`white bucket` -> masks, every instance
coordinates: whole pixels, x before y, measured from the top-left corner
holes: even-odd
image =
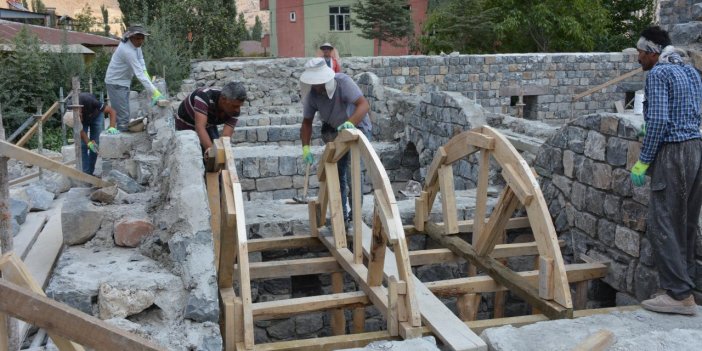
[[[633,107],[635,115],[636,114],[643,114],[643,106],[644,94],[643,90],[640,90],[635,92],[634,103]]]

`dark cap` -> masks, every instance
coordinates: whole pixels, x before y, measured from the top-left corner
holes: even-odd
[[[129,26],[126,31],[124,35],[127,39],[133,35],[138,34],[142,34],[146,36],[150,35],[143,26],[144,25],[137,24],[130,26]]]

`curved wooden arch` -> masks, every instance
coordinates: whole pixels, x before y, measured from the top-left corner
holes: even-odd
[[[571,317],[573,305],[568,280],[557,237],[546,203],[537,181],[529,166],[507,139],[493,128],[483,126],[457,135],[439,149],[429,168],[422,194],[416,201],[415,216],[415,229],[425,232],[490,275],[493,279],[516,293],[551,318]],[[533,232],[539,256],[539,283],[537,288],[490,256],[510,221],[521,220],[510,218],[519,205],[526,209],[528,222]],[[471,222],[473,234],[472,245],[450,234],[459,233],[454,189],[452,163],[480,151],[475,217]],[[490,158],[499,164],[506,184],[490,217],[485,219]],[[439,225],[426,221],[438,191],[442,192],[443,225]]]

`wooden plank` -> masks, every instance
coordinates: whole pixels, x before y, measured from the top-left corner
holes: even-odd
[[[388,332],[393,336],[399,336],[399,322],[400,318],[398,308],[398,282],[396,276],[390,276],[388,279],[388,313],[389,317],[386,319]]]
[[[64,201],[63,197],[55,200],[52,208],[48,212],[49,219],[24,259],[23,259],[33,279],[43,288],[48,282],[55,262],[63,247],[63,235],[62,231],[60,210]]]
[[[340,308],[340,304],[336,304],[337,308],[335,308],[330,311],[331,317],[331,327],[333,335],[342,335],[346,333],[346,322],[344,314],[344,309]],[[343,293],[344,287],[344,277],[343,273],[337,272],[331,274],[332,286],[332,293],[337,294]],[[362,294],[365,299],[365,303],[369,303],[369,302],[364,292],[357,292]]]
[[[457,161],[482,149],[487,149],[489,150],[494,148],[494,139],[475,130],[468,131],[465,131],[460,134],[453,137],[443,146],[446,149],[447,157],[444,164],[452,164]]]
[[[572,317],[572,308],[567,308],[557,303],[541,299],[538,294],[538,290],[523,277],[509,269],[493,258],[479,255],[473,247],[461,239],[456,237],[442,235],[438,230],[431,227],[432,223],[427,223],[427,234],[435,240],[472,263],[488,274],[499,283],[505,286],[514,293],[520,296],[528,303],[538,308],[548,316],[553,319]]]
[[[236,172],[236,168],[233,151],[231,145],[231,141],[230,137],[221,137],[220,139],[223,147],[224,153],[224,169],[229,170],[229,175],[231,179],[232,184],[239,182],[238,176]]]
[[[378,286],[382,284],[385,256],[387,249],[387,237],[383,233],[382,223],[379,217],[380,215],[380,210],[377,206],[374,207],[372,229],[372,237],[370,245],[370,254],[368,260],[368,275],[366,279],[367,283],[371,286]]]
[[[335,147],[334,154],[329,162],[333,163],[337,163],[341,158],[343,158],[350,149],[350,145],[347,143],[343,143],[335,142]]]
[[[335,143],[331,142],[326,144],[324,151],[319,160],[317,167],[317,173],[318,179],[320,183],[326,181],[326,177],[327,177],[325,168],[322,165],[327,162],[331,162],[333,160],[336,148]]]
[[[362,220],[362,197],[361,170],[361,157],[358,145],[354,143],[351,148],[351,186],[350,193],[352,193],[352,201],[353,241],[355,263],[363,263],[362,248],[362,230],[361,226]]]
[[[10,348],[9,344],[8,325],[8,318],[11,318],[3,313],[0,313],[0,351],[9,351]]]
[[[38,129],[40,124],[42,124],[57,111],[60,105],[58,101],[52,104],[52,105],[37,121],[22,137],[15,145],[19,147],[23,146],[30,140],[33,135]]]
[[[0,310],[22,320],[90,348],[109,351],[134,350],[167,350],[135,334],[128,333],[97,318],[86,314],[27,289],[19,287],[2,279],[0,279],[0,303]]]
[[[439,180],[442,204],[442,213],[444,221],[445,234],[454,234],[458,233],[458,224],[456,203],[453,174],[453,167],[450,165],[442,165],[439,169]]]
[[[300,248],[306,247],[311,248],[315,248],[324,247],[317,237],[306,235],[293,235],[291,236],[285,236],[277,238],[268,238],[252,239],[248,240],[248,246],[249,252],[263,252],[273,250]]]
[[[371,302],[364,292],[358,291],[357,292],[337,293],[326,295],[296,298],[255,303],[252,306],[253,315],[255,320],[265,320],[286,318],[295,315],[319,311],[338,309],[367,305]]]
[[[506,225],[509,219],[519,204],[518,199],[510,187],[506,187],[503,191],[485,227],[483,232],[480,236],[480,241],[477,241],[475,251],[478,256],[486,256],[492,251],[502,233],[506,229]]]
[[[530,228],[530,222],[528,217],[516,217],[508,219],[505,229],[515,229]],[[462,220],[458,222],[459,230],[459,234],[474,233],[474,220]],[[406,235],[411,235],[426,234],[425,230],[418,230],[415,226],[411,225],[404,225],[403,228]],[[433,224],[439,228],[443,228],[444,224],[441,222]]]
[[[483,149],[481,152],[479,162],[479,170],[476,194],[476,206],[474,214],[472,243],[474,244],[480,241],[478,236],[482,235],[482,230],[484,226],[487,206],[487,195],[489,183],[489,170],[491,153],[490,150]]]
[[[416,296],[423,323],[429,326],[434,334],[441,339],[444,344],[448,345],[455,350],[487,350],[487,347],[483,340],[481,339],[463,324],[460,319],[453,314],[437,297],[432,294],[426,286],[413,275],[410,275],[413,283],[408,295]],[[394,252],[388,250],[385,257],[385,267],[384,272],[387,278],[392,275],[399,276]],[[368,254],[371,244],[371,239],[370,230],[364,225],[364,249]]]
[[[328,207],[328,193],[329,191],[326,184],[326,181],[320,181],[319,184],[318,196],[319,214],[319,220],[317,224],[318,228],[326,225],[326,214]],[[321,167],[322,171],[325,168]]]
[[[575,347],[572,351],[604,351],[616,341],[614,335],[610,330],[603,329],[589,336]]]
[[[223,316],[220,320],[220,327],[224,345],[223,349],[226,351],[236,351],[236,343],[239,339],[236,338],[237,332],[243,334],[243,330],[235,328],[234,324],[236,320],[235,311],[236,306],[235,301],[237,298],[234,292],[233,288],[227,288],[223,289],[219,289],[220,299],[220,304]]]
[[[643,71],[642,67],[634,70],[617,77],[597,86],[587,90],[586,91],[576,95],[573,97],[573,101],[578,100],[583,97],[591,94],[611,85],[628,78],[637,74]]]
[[[235,218],[235,230],[238,265],[237,275],[241,301],[242,301],[242,323],[244,327],[244,344],[248,350],[254,347],[254,329],[252,311],[252,298],[251,294],[249,258],[247,243],[247,230],[245,222],[245,215],[243,210],[244,204],[242,193],[241,184],[235,181],[232,185],[236,215]],[[224,142],[227,141],[225,137]]]
[[[539,259],[539,296],[543,299],[552,300],[554,295],[553,286],[553,259],[548,257],[541,256]]]
[[[335,240],[335,244],[337,248],[343,248],[347,247],[345,226],[341,198],[339,181],[339,176],[337,164],[333,163],[325,163],[324,168],[327,175],[326,177],[328,192],[330,213],[332,228]]]
[[[31,212],[27,214],[25,223],[21,226],[20,231],[17,236],[14,237],[14,250],[19,255],[20,259],[24,259],[26,257],[48,220],[47,215],[43,213],[35,212]]]
[[[524,183],[521,178],[516,172],[513,166],[509,164],[502,165],[503,169],[502,174],[510,188],[515,194],[519,198],[520,202],[526,206],[528,206],[533,198],[533,194],[531,188]]]
[[[214,248],[214,256],[215,268],[219,269],[220,242],[221,232],[220,234],[221,216],[221,208],[219,178],[219,172],[213,173],[206,173],[206,184],[210,213],[210,223],[212,231],[212,235]]]
[[[220,250],[218,274],[218,285],[220,289],[232,288],[234,279],[234,264],[236,260],[237,253],[235,233],[236,228],[235,223],[236,212],[234,206],[234,198],[232,192],[231,178],[228,170],[221,170],[222,182],[220,195],[221,205],[220,246]]]
[[[41,172],[37,171],[27,175],[13,179],[8,182],[9,186],[14,186],[22,184],[34,178],[39,176]],[[65,164],[63,165],[70,166],[75,164],[75,160],[71,160],[67,162],[62,163]]]
[[[580,310],[586,308],[588,291],[589,282],[587,281],[576,282],[574,302],[574,308]]]
[[[40,155],[7,142],[0,140],[0,153],[4,156],[35,165],[44,169],[58,173],[79,181],[91,184],[100,187],[107,187],[112,185],[112,184],[101,179],[87,174],[67,166],[62,163],[52,160],[44,156]]]
[[[251,279],[269,279],[303,275],[342,272],[344,271],[333,257],[320,257],[316,258],[296,259],[278,261],[256,262],[249,263],[250,271],[250,275]]]
[[[620,100],[614,102],[615,107],[615,111],[618,113],[625,113],[625,111],[624,102]]]
[[[311,237],[318,237],[318,226],[319,228],[318,219],[318,204],[316,200],[308,200],[308,213],[310,233]],[[315,243],[322,245],[318,241]]]
[[[420,196],[415,199],[415,208],[414,227],[420,231],[424,230],[424,224],[427,220],[427,210],[425,204],[426,204],[427,192],[422,191]]]
[[[444,147],[442,146],[438,148],[438,149],[427,172],[427,177],[425,181],[425,190],[429,187],[435,184],[438,178],[438,171],[440,167],[444,164],[447,158],[447,153]],[[429,209],[433,203],[433,198],[426,204]]]
[[[353,309],[352,316],[353,329],[352,330],[353,333],[363,333],[365,330],[365,308],[363,307],[358,307]]]
[[[393,337],[386,331],[377,331],[372,332],[344,335],[306,339],[285,341],[256,345],[254,351],[332,351],[342,349],[358,347],[361,348],[374,341],[389,340],[398,340],[400,337]]]

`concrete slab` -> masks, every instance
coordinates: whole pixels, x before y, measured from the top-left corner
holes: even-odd
[[[661,314],[642,310],[627,312],[616,312],[568,320],[545,321],[517,328],[507,326],[485,330],[481,335],[488,345],[490,350],[501,351],[548,351],[571,350],[588,337],[600,330],[605,329],[614,333],[616,339],[614,344],[606,350],[614,351],[635,350],[660,351],[688,351],[698,350],[702,344],[702,308],[700,308],[697,316],[692,317],[686,316]]]

